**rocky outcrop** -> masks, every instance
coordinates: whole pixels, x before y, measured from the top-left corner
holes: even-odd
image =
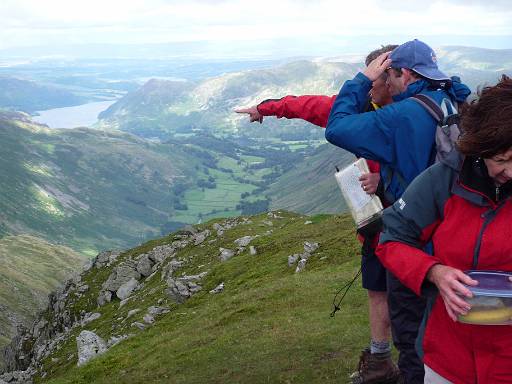
[[[295,254],[288,256],[288,266],[293,267],[296,263],[296,268],[295,272],[297,273],[302,272],[305,268],[308,260],[315,251],[319,248],[319,245],[320,244],[306,241],[303,244],[304,252],[299,254]]]
[[[78,357],[78,361],[77,365],[80,366],[86,363],[91,359],[103,353],[107,350],[107,345],[105,341],[100,337],[93,332],[85,330],[80,333],[76,340],[77,344]]]

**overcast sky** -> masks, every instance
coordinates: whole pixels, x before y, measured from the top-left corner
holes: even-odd
[[[489,36],[489,46],[496,47],[493,43],[495,36],[512,35],[512,13],[509,1],[492,1],[450,0],[442,1],[388,0],[384,1],[368,0],[349,1],[333,0],[260,0],[256,1],[236,0],[27,0],[1,0],[0,5],[0,49],[22,46],[98,43],[131,44],[188,41],[245,41],[282,38],[348,38],[362,35],[383,37],[388,36],[402,36],[406,39],[431,36],[436,42],[441,40],[447,44],[457,44],[461,37],[469,35]],[[510,46],[501,48],[512,48],[512,40]]]

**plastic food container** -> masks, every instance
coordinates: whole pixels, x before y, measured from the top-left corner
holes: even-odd
[[[509,279],[512,274],[512,272],[490,271],[467,271],[466,274],[480,283],[476,286],[472,287],[466,287],[474,294],[473,298],[464,298],[471,306],[470,311],[465,315],[459,315],[458,320],[463,323],[483,325],[512,325],[512,283]]]

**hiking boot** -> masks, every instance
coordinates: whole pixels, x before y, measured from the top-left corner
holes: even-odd
[[[367,347],[361,354],[358,366],[358,370],[351,375],[352,384],[395,384],[400,377],[400,372],[397,366],[392,361],[390,352],[378,354],[371,354],[369,349]]]

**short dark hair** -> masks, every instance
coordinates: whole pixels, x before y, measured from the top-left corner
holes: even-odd
[[[503,75],[499,82],[494,86],[488,86],[482,89],[478,92],[479,98],[464,106],[462,110],[460,127],[462,132],[457,142],[457,147],[462,154],[469,156],[476,156],[484,158],[490,158],[506,151],[512,147],[512,79],[505,75]]]
[[[390,44],[381,46],[379,49],[374,50],[368,54],[365,60],[365,65],[367,66],[380,55],[386,52],[389,52],[395,49],[399,45],[395,45]]]

